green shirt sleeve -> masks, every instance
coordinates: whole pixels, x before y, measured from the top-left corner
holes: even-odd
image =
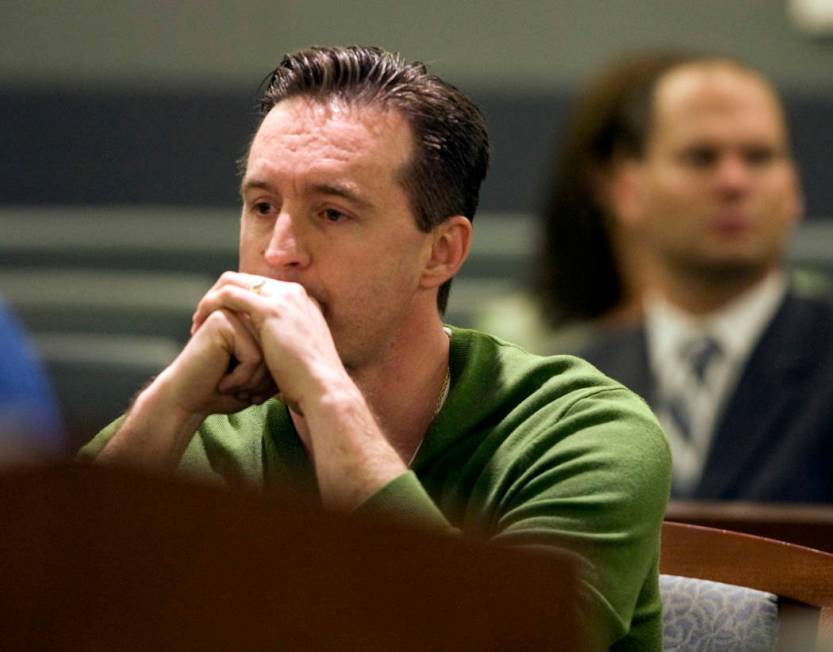
[[[582,591],[580,613],[597,646],[617,650],[658,650],[661,640],[658,583],[659,533],[670,485],[670,454],[665,437],[649,408],[630,392],[617,385],[576,393],[576,399],[555,409],[544,409],[520,425],[492,455],[477,483],[461,492],[477,509],[480,520],[487,516],[491,523],[484,534],[494,543],[546,551],[552,549],[567,550],[579,559]],[[470,530],[463,522],[453,524],[435,502],[430,474],[423,483],[410,469],[387,484],[356,509],[356,514],[451,533]],[[450,465],[464,472],[465,462]]]
[[[407,526],[454,534],[459,534],[459,530],[452,527],[422,485],[413,471],[409,470],[395,478],[378,490],[354,510],[354,514],[362,518],[379,519]]]
[[[108,441],[117,431],[125,419],[124,414],[103,429],[91,440],[84,445],[78,452],[76,456],[77,460],[83,462],[91,462],[100,452]]]
[[[572,551],[581,559],[584,608],[587,629],[598,636],[598,642],[609,647],[635,629],[642,630],[639,644],[624,642],[612,649],[658,649],[661,641],[659,622],[661,607],[658,589],[659,534],[670,487],[670,454],[665,437],[648,407],[623,388],[599,390],[572,403],[564,413],[529,446],[542,451],[521,473],[516,473],[504,509],[498,517],[493,541],[507,544],[539,547],[553,546]]]

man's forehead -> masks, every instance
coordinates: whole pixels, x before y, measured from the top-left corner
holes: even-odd
[[[300,96],[284,100],[275,105],[264,118],[253,140],[252,150],[267,150],[274,147],[295,151],[305,148],[318,148],[326,155],[356,158],[370,153],[403,163],[409,160],[412,143],[411,125],[399,111],[373,103],[345,101],[339,98],[322,99]]]
[[[659,131],[680,130],[692,126],[701,118],[714,119],[731,112],[738,113],[744,111],[755,116],[758,124],[765,127],[772,137],[785,138],[786,134],[783,112],[778,96],[770,84],[756,73],[729,62],[705,62],[685,65],[669,72],[657,83],[652,110],[652,136],[657,136]]]

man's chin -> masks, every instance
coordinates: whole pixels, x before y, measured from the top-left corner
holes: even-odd
[[[750,282],[764,277],[774,267],[769,260],[764,260],[759,256],[746,256],[732,255],[723,257],[717,256],[709,256],[696,260],[691,260],[687,266],[689,274],[708,280],[716,284],[728,282]]]

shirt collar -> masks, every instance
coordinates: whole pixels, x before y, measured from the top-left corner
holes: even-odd
[[[677,356],[682,344],[707,334],[717,339],[726,358],[738,362],[745,360],[786,293],[786,282],[782,272],[774,271],[753,287],[721,308],[705,315],[693,316],[672,305],[656,294],[650,295],[645,302],[645,318],[649,357],[652,367],[658,372],[658,362]]]

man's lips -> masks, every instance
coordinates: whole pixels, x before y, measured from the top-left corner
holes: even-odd
[[[710,222],[712,230],[718,233],[726,235],[739,235],[750,231],[753,226],[753,221],[747,214],[734,212],[728,212],[716,215]]]

